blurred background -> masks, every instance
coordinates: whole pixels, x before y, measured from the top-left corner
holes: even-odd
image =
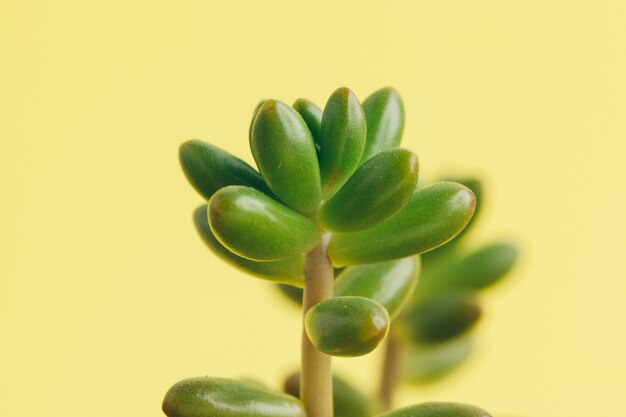
[[[252,163],[246,134],[252,112],[259,99],[276,98],[289,103],[302,95],[322,105],[335,88],[348,85],[362,99],[381,86],[394,85],[403,96],[407,118],[403,145],[419,155],[422,179],[429,180],[452,173],[480,175],[485,181],[485,211],[471,238],[480,243],[500,238],[520,241],[521,262],[509,280],[484,295],[485,319],[478,331],[479,352],[461,372],[434,387],[402,389],[397,403],[445,400],[474,403],[500,416],[584,416],[614,413],[623,408],[626,297],[626,190],[623,185],[626,131],[626,3],[618,0],[501,2],[323,1],[210,2],[206,0],[109,2],[0,0],[0,416],[159,416],[162,397],[172,383],[190,376],[256,377],[278,388],[282,377],[299,364],[300,316],[268,283],[248,277],[220,261],[202,245],[191,223],[192,210],[203,201],[186,182],[177,161],[178,144],[190,138],[202,138]],[[335,368],[365,390],[375,388],[381,350],[363,358],[335,360]]]

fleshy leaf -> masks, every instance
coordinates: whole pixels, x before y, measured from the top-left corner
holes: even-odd
[[[339,189],[357,169],[364,149],[366,137],[366,127],[365,116],[358,100],[352,91],[347,88],[338,88],[330,97],[324,109],[322,118],[319,160],[323,195],[330,196]]]
[[[506,242],[499,242],[483,246],[468,255],[453,258],[449,256],[439,262],[426,272],[420,284],[420,295],[446,291],[452,291],[465,289],[470,290],[481,290],[495,284],[510,272],[517,260],[518,252],[515,246]]]
[[[362,160],[365,161],[382,151],[388,148],[395,147],[400,144],[404,126],[404,110],[401,98],[397,91],[390,87],[386,87],[375,92],[364,101],[362,106],[367,122],[367,138]]]
[[[302,215],[286,207],[258,191],[248,187],[238,186],[228,186],[215,193],[209,202],[208,209],[209,223],[214,234],[220,243],[236,254],[249,259],[260,261],[278,260],[298,256],[310,251],[319,243],[320,233],[315,223]]]
[[[251,138],[251,150],[258,167],[269,187],[288,207],[305,214],[312,213],[317,207],[321,198],[320,175],[317,156],[312,136],[304,120],[292,107],[275,100],[267,100],[258,112],[254,121]]]
[[[182,168],[188,180],[197,192],[208,201],[217,190],[230,185],[243,185],[252,187],[271,196],[271,194],[261,175],[245,162],[223,150],[217,147],[199,140],[191,140],[182,144],[179,149],[179,157]]]
[[[322,110],[312,102],[304,98],[300,98],[294,102],[292,107],[301,115],[312,135],[317,153],[319,153],[320,147],[321,128]]]
[[[369,298],[377,302],[387,309],[391,319],[395,318],[404,304],[410,297],[417,283],[419,266],[419,257],[410,257],[393,261],[348,267],[336,278],[334,289],[334,295],[339,297],[344,296],[357,296]]]
[[[471,355],[474,349],[474,344],[471,337],[461,337],[442,343],[422,345],[409,345],[404,353],[402,370],[404,379],[411,383],[418,384],[429,384],[437,381],[446,376],[463,364]]]
[[[459,292],[457,293],[446,293],[431,297],[418,303],[414,306],[403,316],[401,330],[412,341],[418,343],[439,343],[457,337],[471,329],[481,317],[481,308],[473,293]]]
[[[374,401],[363,394],[346,381],[338,376],[333,375],[333,417],[369,417],[373,415],[375,408]],[[297,372],[292,374],[285,380],[284,389],[286,393],[299,398],[300,384],[300,373]]]
[[[207,246],[221,259],[247,273],[260,278],[275,282],[287,284],[287,288],[293,288],[292,286],[302,287],[304,284],[304,255],[299,255],[295,257],[276,261],[259,262],[238,256],[222,245],[214,235],[209,226],[207,215],[207,205],[206,204],[197,208],[194,212],[194,224],[200,236]]]
[[[321,206],[317,214],[317,219],[321,226],[328,230],[340,232],[348,232],[361,230],[373,227],[390,217],[405,205],[415,190],[418,174],[418,161],[416,156],[408,150],[395,148],[382,152],[361,165],[340,190]]]
[[[329,255],[334,265],[341,266],[385,261],[415,255],[435,248],[447,242],[463,229],[473,214],[475,199],[473,193],[462,185],[455,183],[441,182],[419,189],[414,193],[407,204],[388,220],[373,228],[357,232],[333,234],[329,246]]]
[[[183,380],[172,386],[165,396],[162,407],[163,412],[169,417],[275,417],[279,415],[283,417],[307,417],[302,404],[299,400],[289,395],[262,389],[252,384],[235,380],[219,378],[200,377]]]
[[[380,417],[492,417],[487,412],[475,406],[457,403],[435,402],[428,402],[399,409],[377,416]]]
[[[370,299],[362,297],[334,297],[321,302],[309,309],[305,316],[305,327],[308,337],[316,348],[322,352],[334,356],[351,357],[364,355],[374,350],[387,334],[390,321],[387,311],[383,306]]]

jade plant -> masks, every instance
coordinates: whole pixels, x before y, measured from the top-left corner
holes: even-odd
[[[193,220],[204,241],[218,256],[251,275],[302,290],[303,323],[301,369],[286,382],[285,393],[276,392],[256,382],[213,377],[190,378],[177,383],[166,393],[162,410],[170,417],[363,417],[375,415],[390,417],[482,417],[490,415],[477,407],[455,403],[424,403],[395,410],[358,392],[345,381],[332,374],[331,357],[356,357],[370,353],[387,337],[393,322],[414,315],[423,320],[430,313],[404,309],[432,301],[415,295],[420,261],[417,255],[438,248],[458,235],[470,223],[477,201],[472,190],[459,182],[443,181],[423,187],[418,186],[418,159],[412,152],[398,147],[404,127],[404,109],[397,91],[387,87],[372,94],[361,104],[351,90],[341,87],[330,96],[323,110],[308,100],[300,99],[291,106],[276,100],[263,100],[254,112],[249,131],[250,146],[258,171],[239,159],[210,144],[193,139],[180,146],[180,161],[186,177],[207,203],[196,209]],[[442,329],[431,322],[418,337],[438,337]],[[434,309],[443,304],[434,300]]]
[[[435,383],[450,375],[468,360],[475,349],[475,343],[472,332],[482,316],[480,297],[482,292],[498,283],[509,274],[517,260],[517,248],[513,243],[506,241],[495,241],[477,246],[468,245],[465,238],[473,228],[483,203],[483,184],[477,177],[454,179],[474,191],[477,201],[473,217],[461,233],[446,244],[419,256],[421,265],[417,287],[388,332],[377,397],[380,407],[390,409],[393,403],[393,394],[400,383],[422,386]],[[385,289],[392,285],[406,285],[415,272],[411,268],[401,268],[402,263],[394,264],[377,263],[358,267],[352,267],[339,274],[335,282],[335,292],[339,294],[356,279],[361,283],[376,283],[387,282]],[[302,289],[278,283],[277,288],[292,301],[298,305],[302,304]],[[344,398],[351,398],[345,381],[335,380],[335,401],[345,402]],[[374,411],[365,408],[354,414],[345,413],[335,405],[335,417],[372,416]],[[287,378],[284,391],[297,395],[297,372]],[[407,267],[411,264],[406,258],[404,263]],[[344,384],[337,389],[337,383]]]

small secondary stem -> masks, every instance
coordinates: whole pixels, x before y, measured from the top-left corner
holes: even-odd
[[[333,409],[331,357],[317,350],[310,341],[303,326],[302,343],[300,397],[306,409],[307,417],[333,417]],[[321,243],[306,256],[305,271],[305,281],[303,303],[303,311],[304,315],[312,307],[318,303],[333,296],[333,268],[327,254],[329,235],[323,235]]]
[[[386,342],[381,379],[379,390],[379,397],[382,409],[382,411],[387,411],[391,410],[393,403],[393,393],[399,377],[400,366],[399,361],[400,361],[401,347],[399,344],[393,331],[393,324],[386,339]]]

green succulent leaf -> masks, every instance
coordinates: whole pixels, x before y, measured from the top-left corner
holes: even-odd
[[[346,232],[357,231],[373,227],[390,217],[405,205],[415,190],[418,176],[418,158],[408,150],[396,148],[383,151],[360,166],[341,189],[321,206],[317,214],[317,220],[325,229],[338,232]]]
[[[305,214],[311,213],[316,210],[321,198],[320,175],[317,156],[312,136],[303,118],[290,106],[275,100],[267,100],[260,109],[254,121],[251,138],[251,150],[258,167],[269,187],[288,207]]]
[[[358,100],[352,91],[347,88],[338,88],[330,97],[324,109],[321,124],[321,135],[319,159],[323,194],[329,196],[339,189],[348,179],[357,168],[364,149],[366,137],[366,127],[365,116]]]
[[[428,269],[420,283],[420,293],[426,295],[443,291],[470,290],[481,290],[493,285],[505,277],[511,270],[517,261],[518,255],[517,248],[512,244],[505,242],[498,242],[483,246],[467,255],[453,259],[447,257],[436,265]]]
[[[290,284],[286,287],[293,288],[292,286],[303,287],[304,283],[304,266],[305,264],[304,255],[299,255],[295,257],[276,261],[259,262],[238,256],[222,245],[214,235],[210,228],[207,216],[207,205],[205,204],[198,207],[194,212],[193,218],[196,229],[205,244],[221,259],[243,271],[256,277],[279,283]]]
[[[475,406],[457,403],[435,402],[428,402],[399,409],[383,414],[377,417],[492,417],[487,412]]]
[[[474,343],[472,337],[459,337],[443,343],[430,344],[424,345],[408,345],[403,355],[403,362],[402,366],[403,378],[411,383],[423,385],[432,383],[437,381],[448,375],[453,371],[466,362],[471,355],[474,349]]]
[[[264,194],[252,188],[240,186],[228,186],[215,193],[209,202],[208,209],[208,216],[211,229],[221,244],[239,256],[258,261],[269,261],[295,257],[303,254],[314,248],[320,241],[320,233],[316,224],[309,219],[277,202]]]
[[[261,388],[252,384],[230,379],[202,377],[188,379],[178,382],[166,393],[162,407],[163,412],[169,417],[277,417],[307,417],[302,402],[291,396]]]
[[[390,87],[386,87],[375,92],[364,101],[362,106],[367,122],[367,138],[362,160],[365,161],[385,149],[398,146],[400,144],[404,126],[404,110],[401,98],[397,91]]]
[[[334,356],[351,357],[364,355],[374,350],[385,337],[389,327],[390,320],[386,309],[375,301],[362,297],[334,297],[321,302],[309,309],[305,316],[305,327],[308,337],[316,348],[322,352]]]
[[[416,343],[438,343],[458,337],[468,331],[477,323],[481,316],[481,308],[473,293],[459,292],[455,293],[446,293],[434,296],[420,302],[409,310],[402,320],[401,331],[412,341]]]
[[[230,185],[244,185],[252,187],[266,194],[272,195],[260,174],[245,162],[223,150],[217,147],[199,140],[190,140],[182,144],[179,149],[179,157],[181,166],[188,180],[197,192],[208,201],[217,190]]]
[[[341,266],[385,261],[415,255],[435,248],[447,242],[463,229],[473,214],[475,202],[474,194],[462,184],[441,182],[419,189],[413,194],[408,203],[393,216],[374,228],[357,232],[333,234],[329,246],[329,255],[334,265]]]
[[[316,151],[319,153],[320,149],[322,110],[314,103],[304,98],[300,98],[294,102],[292,107],[299,113],[305,122],[311,133],[315,144]]]
[[[376,407],[374,401],[360,392],[345,380],[333,374],[333,417],[369,417],[373,415]],[[292,374],[285,380],[284,389],[286,393],[299,398],[300,384],[300,373],[297,372]]]
[[[351,296],[367,297],[384,306],[392,320],[397,316],[401,308],[410,297],[417,284],[419,267],[419,258],[414,256],[398,260],[348,267],[337,277],[334,287],[334,293],[336,297]]]

